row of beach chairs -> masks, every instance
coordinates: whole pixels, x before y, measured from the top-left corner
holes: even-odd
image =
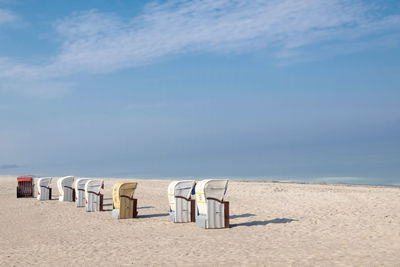
[[[100,193],[100,189],[104,189],[104,184],[102,180],[92,179],[76,179],[75,184],[74,183],[75,178],[72,176],[66,176],[58,179],[57,184],[58,190],[60,194],[59,201],[64,202],[75,202],[76,207],[85,207],[85,211],[103,211],[103,194]],[[51,177],[47,177],[43,178],[39,178],[37,184],[37,200],[50,200],[51,198],[52,190],[50,186],[52,179]]]
[[[169,215],[169,220],[175,223],[180,223],[195,222],[197,226],[208,229],[221,228],[229,228],[229,202],[223,200],[227,189],[228,180],[204,180],[197,182],[194,180],[172,181],[168,187]],[[87,212],[99,211],[103,211],[103,195],[100,190],[104,188],[104,182],[99,179],[90,179],[82,178],[76,179],[72,176],[67,176],[57,179],[57,185],[59,193],[59,201],[66,202],[75,202],[76,207],[84,207]],[[113,207],[112,216],[119,219],[137,218],[137,199],[133,197],[137,186],[137,182],[120,182],[113,185],[112,192]],[[27,176],[22,177],[18,177],[17,197],[34,197],[35,186],[33,177]],[[50,177],[38,178],[36,184],[37,200],[51,200],[52,192],[51,184],[52,178]]]
[[[65,176],[67,177],[62,177],[57,180],[57,186],[60,194],[58,199],[62,202],[75,202],[76,207],[85,207],[86,211],[103,211],[103,194],[100,193],[100,189],[104,189],[104,184],[102,180],[94,179],[76,179],[72,176]],[[35,197],[34,190],[35,186],[33,177],[26,176],[24,177],[18,177],[17,180],[18,184],[17,189],[17,198],[24,197]],[[51,200],[52,194],[51,182],[53,178],[49,177],[38,178],[36,184],[37,200]]]

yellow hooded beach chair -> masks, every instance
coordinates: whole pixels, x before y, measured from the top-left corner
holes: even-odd
[[[120,182],[113,185],[112,191],[113,205],[113,209],[112,216],[116,218],[121,219],[136,218],[137,214],[137,199],[133,198],[135,190],[137,186],[137,182]]]

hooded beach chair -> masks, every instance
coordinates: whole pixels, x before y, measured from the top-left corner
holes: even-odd
[[[229,202],[224,202],[223,199],[225,195],[227,188],[228,180],[203,180],[198,182],[196,186],[196,203],[197,207],[196,220],[196,225],[205,228],[229,228]]]
[[[85,185],[85,210],[90,212],[93,211],[103,211],[103,196],[100,192],[101,189],[104,188],[103,181],[101,180],[88,180]]]
[[[62,177],[58,179],[57,184],[60,195],[59,197],[59,201],[71,202],[74,201],[75,195],[75,191],[73,187],[72,186],[74,179],[74,177],[72,176],[65,176],[67,177]]]
[[[52,190],[52,188],[50,187],[52,179],[51,177],[46,177],[44,178],[39,178],[37,184],[37,199],[40,200],[51,200]]]
[[[175,181],[170,183],[168,187],[169,212],[169,219],[173,222],[177,222],[181,223],[188,222],[195,222],[195,200],[191,200],[191,195],[196,183],[194,180],[185,180],[183,181]]]
[[[112,192],[113,203],[113,207],[112,216],[116,218],[120,219],[137,218],[137,199],[133,198],[134,192],[137,186],[137,182],[121,182],[113,185]]]
[[[33,177],[31,176],[21,176],[17,178],[18,187],[17,185],[17,198],[26,197],[34,197],[34,186]]]
[[[81,178],[76,180],[74,185],[75,193],[75,203],[76,207],[85,207],[85,186],[87,181],[89,181],[89,179],[85,179]]]

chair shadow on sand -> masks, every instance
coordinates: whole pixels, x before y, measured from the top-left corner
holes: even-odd
[[[160,213],[159,214],[155,214],[139,215],[136,217],[140,218],[147,218],[162,217],[169,216],[169,213]]]
[[[230,219],[243,218],[256,216],[256,214],[246,213],[244,214],[236,215],[232,215],[231,214]]]
[[[154,208],[154,206],[145,206],[141,207],[137,207],[137,209],[145,209]]]
[[[143,209],[154,208],[153,206],[145,206],[141,207],[136,208],[139,210],[139,209]],[[112,203],[106,203],[108,204],[103,204],[103,207],[110,206],[112,206]],[[103,211],[112,211],[112,209],[103,209]],[[143,216],[137,216],[140,217],[145,217],[145,215]],[[159,217],[157,216],[152,216],[155,217]]]
[[[253,221],[241,223],[235,224],[231,224],[231,227],[246,226],[260,226],[258,225],[264,226],[270,224],[284,224],[289,223],[295,221],[299,221],[295,219],[281,218],[276,218],[276,219],[260,221]]]

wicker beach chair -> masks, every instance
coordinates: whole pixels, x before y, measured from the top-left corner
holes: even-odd
[[[50,177],[46,177],[44,178],[39,178],[37,184],[37,199],[40,200],[51,200],[52,190],[51,186],[51,182],[52,178]]]
[[[122,182],[114,184],[112,189],[113,207],[112,216],[116,218],[120,219],[137,218],[137,199],[133,198],[134,193],[137,186],[137,182]]]
[[[85,186],[87,182],[89,179],[80,178],[80,179],[75,180],[74,186],[75,194],[75,203],[76,207],[85,207]]]
[[[34,181],[32,176],[21,176],[17,178],[17,183],[18,185],[16,190],[17,194],[17,198],[26,197],[34,197]]]
[[[74,179],[74,177],[72,176],[65,176],[67,177],[62,177],[58,179],[57,184],[60,195],[59,197],[59,201],[69,202],[73,202],[75,198],[75,191],[73,187],[72,186]]]
[[[101,189],[104,188],[104,184],[102,180],[88,180],[85,185],[85,210],[89,212],[94,211],[103,211],[103,194],[100,193]]]
[[[169,217],[170,221],[178,223],[191,222],[195,222],[195,200],[191,200],[191,195],[196,183],[194,180],[185,180],[183,181],[175,181],[170,183],[168,187],[169,212]]]
[[[205,228],[229,228],[229,202],[223,201],[227,188],[228,180],[204,180],[197,183],[196,188],[196,203],[197,207],[196,220],[196,225]]]

